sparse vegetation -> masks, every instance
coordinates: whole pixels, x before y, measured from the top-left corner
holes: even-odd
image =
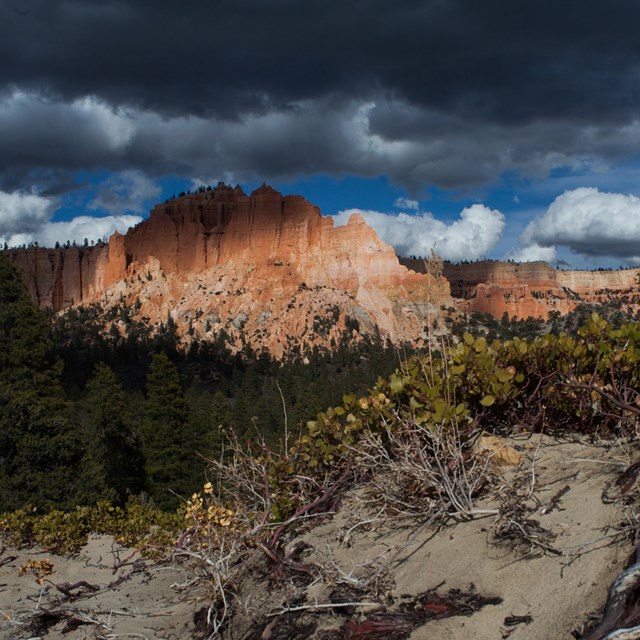
[[[195,578],[210,590],[205,619],[210,638],[223,631],[240,607],[237,588],[248,566],[267,567],[274,580],[292,586],[323,578],[360,595],[359,605],[373,603],[396,551],[350,574],[337,565],[328,549],[323,561],[306,562],[288,546],[295,530],[306,529],[334,512],[349,489],[363,491],[380,518],[410,520],[419,527],[438,527],[451,518],[464,520],[486,512],[477,502],[496,487],[492,456],[473,446],[482,432],[503,435],[514,432],[574,433],[637,440],[640,423],[640,325],[615,314],[608,319],[583,309],[567,319],[553,316],[549,322],[497,320],[475,315],[450,323],[453,332],[424,353],[409,354],[399,363],[394,350],[377,337],[337,344],[334,354],[315,350],[280,364],[248,348],[232,356],[223,343],[192,346],[187,354],[179,349],[171,316],[156,333],[123,306],[111,310],[106,332],[97,308],[75,309],[56,320],[49,338],[46,323],[3,261],[1,304],[2,402],[9,410],[1,420],[0,534],[15,544],[38,544],[64,554],[76,550],[91,532],[113,534],[119,542],[147,552],[190,562]],[[503,519],[499,535],[515,544],[549,546],[544,530],[534,530],[517,490],[506,496],[502,508],[491,511]],[[295,589],[283,590],[282,612],[293,611],[298,604]],[[347,334],[359,332],[356,318],[346,319]]]
[[[577,337],[548,335],[529,341],[517,339],[489,345],[485,338],[466,335],[460,344],[442,347],[441,353],[414,357],[385,381],[380,379],[367,397],[345,396],[342,404],[326,410],[308,424],[307,431],[288,448],[275,452],[263,440],[246,447],[231,433],[228,454],[211,463],[211,483],[191,499],[188,508],[192,524],[181,544],[195,546],[177,551],[196,559],[216,589],[209,616],[215,630],[222,628],[234,607],[233,592],[224,588],[239,579],[232,567],[242,567],[256,554],[288,576],[337,571],[331,564],[309,567],[286,555],[285,547],[291,529],[306,525],[323,514],[331,513],[347,487],[364,486],[386,517],[410,517],[434,527],[450,518],[468,518],[485,511],[476,507],[476,500],[494,487],[490,456],[473,450],[473,441],[479,430],[503,432],[515,424],[526,430],[559,429],[613,435],[636,436],[640,417],[638,370],[639,324],[613,329],[595,314]],[[369,588],[388,566],[382,562],[357,579],[358,588]],[[544,548],[544,536],[531,537]],[[500,535],[508,538],[513,532],[505,528]]]

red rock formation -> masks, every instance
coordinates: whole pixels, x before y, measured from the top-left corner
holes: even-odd
[[[60,310],[72,305],[98,302],[106,308],[123,302],[140,308],[139,314],[161,323],[170,315],[184,335],[199,339],[214,339],[223,328],[238,348],[245,342],[279,355],[297,344],[327,344],[346,327],[347,316],[358,323],[362,332],[378,330],[395,341],[419,339],[425,325],[437,316],[442,306],[451,304],[449,285],[460,310],[488,312],[500,319],[505,312],[510,316],[547,318],[549,311],[570,312],[579,302],[620,303],[636,310],[640,308],[639,269],[613,272],[557,271],[544,262],[516,264],[491,261],[458,265],[444,264],[443,278],[428,276],[423,261],[402,260],[401,266],[391,247],[383,243],[359,215],[354,215],[346,226],[337,227],[301,196],[284,196],[265,185],[248,196],[239,188],[223,186],[158,204],[147,219],[124,235],[114,234],[108,244],[57,249],[31,248],[8,252],[23,275],[29,291],[40,306]]]
[[[517,263],[485,261],[457,265],[444,263],[443,275],[449,280],[452,294],[456,301],[456,306],[462,310],[484,312],[500,319],[505,312],[511,317],[524,318],[533,317],[546,319],[551,311],[557,311],[564,314],[573,310],[579,303],[617,304],[634,312],[640,310],[640,287],[638,283],[640,269],[631,269],[616,271],[559,271],[544,262]],[[424,264],[419,261],[401,259],[402,263],[415,270],[425,270]]]
[[[438,314],[441,304],[451,302],[447,280],[417,274],[400,265],[392,248],[381,241],[358,214],[344,227],[334,227],[332,219],[323,217],[318,209],[299,196],[285,196],[264,185],[248,197],[239,189],[220,185],[215,189],[179,198],[156,206],[148,218],[124,235],[115,234],[106,245],[78,248],[13,250],[9,252],[38,303],[58,310],[74,304],[99,302],[104,306],[138,302],[140,314],[160,323],[170,314],[184,334],[197,339],[212,339],[224,328],[239,347],[244,340],[256,348],[264,347],[278,355],[297,344],[327,344],[345,328],[347,316],[357,321],[363,333],[377,329],[394,341],[418,339],[427,323]]]

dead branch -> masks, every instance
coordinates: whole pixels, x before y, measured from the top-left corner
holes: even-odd
[[[558,384],[572,388],[582,389],[595,392],[604,398],[609,402],[623,411],[628,411],[637,415],[640,416],[640,408],[636,407],[633,405],[608,393],[596,385],[591,385],[583,383],[571,382],[559,382]]]
[[[293,612],[311,610],[315,610],[350,607],[379,607],[382,605],[377,602],[345,602],[343,603],[317,603],[306,605],[302,605],[291,607],[284,607],[276,611],[267,614],[267,617],[274,617]]]
[[[620,476],[607,484],[603,490],[601,498],[604,503],[612,503],[628,496],[635,484],[640,473],[640,459],[639,459],[628,465]],[[619,489],[617,495],[611,496],[609,491],[612,484],[616,485]]]
[[[534,621],[531,615],[527,615],[521,616],[511,615],[513,616],[507,616],[504,620],[503,624],[508,627],[512,627],[521,624],[525,624],[527,625]]]
[[[368,559],[360,563],[352,563],[350,570],[345,569],[339,565],[335,558],[331,547],[327,544],[327,554],[325,557],[328,562],[318,563],[320,572],[324,579],[333,584],[346,585],[351,588],[376,592],[379,591],[377,582],[386,573],[389,566],[389,562],[383,562],[384,556],[388,551],[380,557],[373,560]]]
[[[56,589],[65,595],[69,597],[76,595],[72,593],[74,590],[82,588],[88,591],[95,592],[100,590],[100,585],[93,585],[84,580],[73,583],[68,582],[60,583],[55,583],[48,579],[44,579],[44,581],[48,582]]]
[[[553,511],[554,509],[559,508],[560,501],[564,495],[570,491],[570,485],[565,485],[564,487],[554,494],[554,495],[544,508],[540,510],[541,515],[545,515]]]
[[[195,544],[193,549],[183,547],[174,551],[174,557],[185,557],[193,559],[196,564],[194,570],[203,572],[207,579],[214,589],[212,601],[207,610],[207,624],[212,630],[211,637],[215,637],[229,620],[231,613],[231,603],[229,599],[233,582],[231,564],[238,560],[239,556],[240,538],[230,531],[226,535],[204,547]]]
[[[339,542],[346,545],[348,548],[350,545],[351,533],[361,526],[373,525],[376,522],[380,521],[382,515],[384,511],[382,507],[374,517],[369,519],[358,521],[345,532],[339,531]]]
[[[525,557],[531,556],[535,550],[542,553],[548,552],[558,556],[564,553],[550,544],[549,540],[555,537],[553,533],[541,526],[539,522],[530,516],[538,509],[536,505],[531,505],[528,491],[525,495],[523,490],[511,485],[506,490],[506,494],[500,505],[500,513],[492,536],[496,542],[509,545],[513,549],[524,546],[530,547]],[[563,487],[556,495],[558,501],[566,492]],[[554,499],[552,498],[550,505],[554,505]]]
[[[0,567],[13,561],[17,559],[19,557],[15,555],[11,555],[13,556],[8,556],[2,559],[0,559]]]
[[[583,640],[613,640],[618,637],[622,640],[626,637],[614,630],[621,630],[628,625],[625,622],[625,611],[628,601],[636,591],[640,580],[640,564],[637,560],[627,570],[623,572],[615,579],[610,588],[602,620],[596,627],[583,636]],[[624,629],[624,631],[631,632],[639,628],[634,626],[634,629]],[[630,634],[626,638],[630,639],[635,636]]]
[[[125,566],[134,564],[133,562],[129,562],[135,555],[139,553],[145,548],[144,546],[134,550],[123,560],[120,560],[119,553],[115,548],[115,543],[112,543],[111,548],[111,552],[114,559],[112,570],[112,575],[115,575],[118,570],[119,569]]]
[[[490,482],[492,475],[491,460],[486,456],[476,456],[463,447],[457,424],[419,425],[409,418],[394,413],[391,421],[382,418],[383,433],[365,435],[354,455],[360,463],[376,469],[377,473],[385,479],[384,483],[373,484],[379,488],[379,501],[394,508],[399,513],[426,514],[444,505],[447,516],[466,519],[478,515],[497,514],[498,510],[477,510],[474,505],[476,498]]]
[[[299,509],[287,520],[278,527],[273,534],[269,542],[269,547],[273,548],[275,547],[282,532],[294,521],[326,502],[340,487],[348,476],[350,469],[349,464],[338,480],[332,485],[326,488],[320,496],[315,500],[303,506]]]

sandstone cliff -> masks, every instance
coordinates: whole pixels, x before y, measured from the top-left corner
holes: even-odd
[[[491,261],[484,261],[474,263],[458,264],[443,263],[443,274],[449,281],[452,295],[456,301],[456,305],[460,310],[470,312],[475,311],[488,313],[499,319],[506,312],[511,317],[523,318],[532,317],[546,319],[550,312],[568,313],[581,303],[590,303],[619,306],[624,309],[636,312],[640,309],[640,287],[638,283],[640,269],[629,269],[617,271],[563,271],[555,269],[545,262],[516,263]],[[425,271],[424,261],[401,259],[402,263],[416,271]]]
[[[31,294],[40,306],[60,310],[69,306],[98,302],[106,308],[122,303],[137,307],[139,315],[161,323],[171,316],[186,339],[214,339],[223,328],[236,348],[246,343],[279,355],[297,345],[328,344],[349,325],[364,333],[377,330],[394,341],[419,340],[425,325],[436,316],[442,305],[451,302],[447,280],[416,273],[401,265],[391,247],[382,242],[360,216],[354,215],[346,226],[340,227],[300,196],[285,196],[265,185],[248,196],[238,187],[219,186],[215,189],[181,197],[156,206],[148,218],[124,235],[115,234],[106,245],[54,249],[34,248],[12,250],[8,253],[22,273]]]

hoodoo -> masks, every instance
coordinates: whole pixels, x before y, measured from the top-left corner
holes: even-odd
[[[383,242],[359,215],[354,215],[346,226],[338,227],[301,196],[285,196],[265,185],[247,196],[240,187],[220,186],[159,203],[147,219],[123,235],[115,233],[107,243],[82,247],[16,249],[9,252],[39,306],[61,310],[72,305],[99,303],[105,308],[118,304],[135,305],[139,314],[159,323],[171,316],[186,339],[214,339],[222,329],[238,347],[244,343],[280,355],[296,345],[328,344],[348,326],[363,333],[378,330],[393,341],[419,340],[426,324],[433,320],[441,306],[451,302],[447,280],[413,272],[400,264],[393,248]]]
[[[449,281],[456,307],[462,311],[488,313],[499,319],[506,313],[521,320],[530,317],[547,319],[550,312],[569,313],[582,303],[609,305],[637,313],[640,309],[640,269],[627,269],[615,271],[565,271],[556,269],[542,261],[522,263],[491,261],[481,261],[472,263],[456,264],[443,263],[443,274]],[[421,260],[401,259],[402,264],[416,271],[425,269]]]

